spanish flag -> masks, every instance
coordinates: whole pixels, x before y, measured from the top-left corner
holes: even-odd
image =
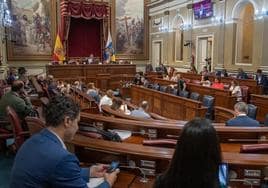
[[[53,59],[55,61],[59,61],[61,64],[65,59],[65,55],[63,46],[60,38],[59,34],[58,32],[56,39],[54,48]]]

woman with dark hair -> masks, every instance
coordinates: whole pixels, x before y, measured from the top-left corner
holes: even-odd
[[[195,118],[187,123],[184,127],[181,134],[176,146],[176,149],[169,167],[166,172],[158,177],[154,185],[154,188],[219,188],[220,186],[218,175],[219,166],[221,162],[221,151],[218,138],[216,132],[214,128],[211,124],[209,120],[205,119]]]
[[[222,89],[223,90],[224,89],[224,85],[225,84],[221,83],[221,77],[215,77],[214,83],[213,83],[211,87],[217,89]]]

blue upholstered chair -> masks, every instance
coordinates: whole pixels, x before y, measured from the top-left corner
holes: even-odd
[[[174,88],[172,92],[173,95],[177,95],[178,90]]]
[[[167,88],[167,86],[160,86],[160,91],[162,92],[166,92]]]
[[[187,91],[180,91],[179,96],[186,98],[188,98],[189,94],[189,92]]]
[[[268,126],[268,114],[266,114],[264,122],[264,126]]]
[[[157,84],[153,84],[153,89],[159,91],[160,87],[159,84],[155,83]]]
[[[257,106],[256,106],[252,104],[248,104],[248,114],[247,114],[250,118],[255,119],[256,119],[257,111]]]
[[[203,98],[203,106],[207,107],[208,109],[206,113],[206,118],[211,119],[213,119],[214,107],[214,101],[215,101],[214,97],[208,95],[204,95]]]
[[[200,94],[195,92],[192,92],[190,95],[190,99],[197,100],[199,100]]]

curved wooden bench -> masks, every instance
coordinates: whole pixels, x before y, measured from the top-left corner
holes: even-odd
[[[218,106],[215,106],[214,108],[215,122],[220,123],[224,123],[229,120],[237,116],[236,115],[236,114],[234,110],[232,110]]]
[[[173,120],[166,118],[163,117],[156,114],[153,114],[153,117],[159,117],[156,119],[148,119],[136,117],[129,115],[123,114],[125,113],[118,112],[112,109],[111,108],[110,106],[106,105],[102,105],[101,107],[103,112],[106,114],[111,115],[115,117],[126,119],[134,120],[139,121],[151,121],[153,120],[161,122],[179,123],[185,123],[185,121]],[[163,118],[160,118],[161,117]]]

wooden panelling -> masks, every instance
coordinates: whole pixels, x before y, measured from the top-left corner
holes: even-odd
[[[262,122],[264,122],[265,118],[265,117],[268,113],[268,96],[262,95],[258,95],[252,94],[251,97],[251,103],[257,106],[258,107],[257,111],[257,115],[256,119]]]
[[[149,111],[156,113],[160,115],[171,119],[182,120],[190,120],[194,118],[195,117],[204,117],[207,109],[204,106],[203,108],[201,102],[185,98],[154,90],[142,87],[143,86],[137,86],[133,85],[131,88],[131,93],[132,103],[136,104],[137,105],[142,101],[144,100],[148,101],[149,105]]]
[[[110,88],[112,89],[119,88],[122,81],[126,81],[133,80],[134,76],[136,72],[136,65],[114,65],[110,64],[102,65],[97,65],[93,64],[95,65],[50,65],[46,66],[47,72],[47,74],[53,75],[56,79],[70,79],[70,81],[74,81],[79,79],[79,77],[84,79],[86,83],[90,82],[94,82],[98,88],[104,89],[108,89]]]

